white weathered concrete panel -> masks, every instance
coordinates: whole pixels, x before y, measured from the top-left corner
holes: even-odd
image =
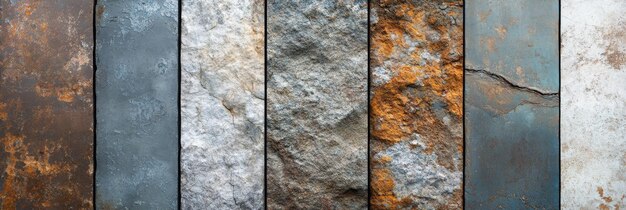
[[[561,86],[562,90],[561,117],[561,174],[562,178],[561,201],[562,209],[616,209],[626,207],[626,35],[626,0],[600,0],[596,1],[580,0],[563,0],[561,7],[561,35],[562,39],[561,62]]]

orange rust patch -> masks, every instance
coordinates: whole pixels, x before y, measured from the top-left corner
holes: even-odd
[[[601,198],[602,197],[604,196],[604,191],[602,187],[597,187],[597,191]]]
[[[506,27],[502,26],[499,26],[495,28],[495,30],[501,39],[504,39],[506,37],[507,31]]]
[[[392,158],[390,156],[384,155],[383,155],[380,160],[382,160],[379,162],[384,163],[388,163],[392,161]]]
[[[5,103],[0,102],[0,120],[3,121],[8,119],[8,114],[6,110],[7,104]]]
[[[395,185],[391,173],[388,169],[378,169],[372,171],[372,178],[371,182],[372,192],[372,199],[371,203],[373,209],[396,209],[399,201],[395,196],[393,192],[393,189]]]
[[[609,210],[610,209],[607,205],[603,204],[601,204],[597,207],[601,210]]]
[[[493,53],[495,50],[495,39],[493,38],[488,38],[486,39],[484,44],[485,44],[488,51],[488,52]]]

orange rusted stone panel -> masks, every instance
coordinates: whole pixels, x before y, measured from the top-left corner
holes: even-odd
[[[376,0],[371,2],[371,39],[370,126],[371,208],[376,209],[458,209],[462,207],[462,178],[463,156],[462,118],[463,66],[463,0],[454,0],[433,2],[393,1]]]
[[[93,155],[92,58],[93,40],[92,15],[93,1],[64,0],[62,1],[0,1],[0,209],[92,209]]]

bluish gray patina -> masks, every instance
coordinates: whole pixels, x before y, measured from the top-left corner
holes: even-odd
[[[178,189],[178,119],[177,114],[178,70],[178,3],[174,0],[157,0],[125,1],[99,0],[97,8],[97,38],[96,43],[97,65],[96,80],[97,112],[96,139],[97,145],[96,158],[97,162],[96,177],[96,208],[101,209],[121,209],[125,208],[140,209],[176,209]]]
[[[526,0],[522,1],[487,1],[467,0],[466,5],[466,32],[465,109],[466,163],[465,174],[466,180],[465,197],[467,209],[493,209],[497,208],[514,209],[534,208],[545,209],[559,209],[559,116],[558,19],[559,1]]]

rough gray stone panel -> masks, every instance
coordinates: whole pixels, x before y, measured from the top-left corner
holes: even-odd
[[[586,1],[582,0],[563,0],[561,7],[561,36],[562,40],[561,57],[561,86],[562,90],[561,121],[561,187],[562,197],[561,204],[563,209],[623,209],[626,205],[626,59],[626,1],[613,0]]]
[[[466,148],[465,165],[465,209],[559,209],[559,81],[558,55],[559,45],[558,24],[559,0],[511,0],[493,1],[467,0],[465,4],[465,39],[466,50],[465,77],[465,144]]]
[[[311,1],[299,0],[289,1],[269,0],[267,12],[268,20],[267,48],[268,54],[267,121],[267,200],[269,209],[365,209],[367,205],[367,34],[367,5],[365,0],[329,0]]]
[[[264,201],[263,195],[264,179],[264,34],[264,4],[262,0],[183,0],[182,15],[182,40],[181,117],[182,123],[181,150],[181,193],[183,209],[262,209]]]
[[[173,0],[137,0],[131,1],[99,0],[97,8],[97,38],[96,42],[97,66],[96,78],[97,114],[96,136],[97,146],[96,157],[97,161],[96,178],[96,204],[98,209],[176,209],[178,190],[178,110],[177,106],[178,96],[178,45],[178,2]]]

